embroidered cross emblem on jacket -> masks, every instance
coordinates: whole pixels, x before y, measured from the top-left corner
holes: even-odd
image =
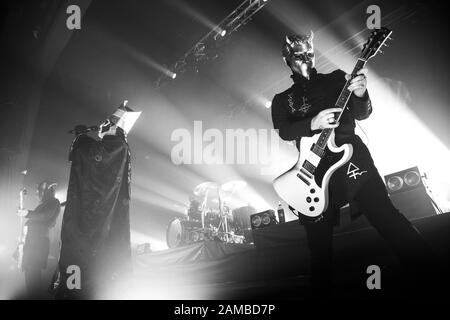
[[[299,110],[300,112],[304,113],[308,112],[308,111],[311,106],[307,101],[307,98],[304,96],[302,97],[303,103]]]
[[[302,98],[302,105],[297,109],[295,108],[294,103],[293,93],[289,93],[291,94],[288,94],[288,103],[293,113],[297,111],[302,112],[300,113],[305,114],[310,109],[311,105],[307,102],[307,99],[304,95]]]

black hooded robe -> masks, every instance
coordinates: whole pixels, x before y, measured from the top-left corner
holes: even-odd
[[[99,141],[84,134],[77,137],[73,143],[70,154],[71,168],[66,207],[64,213],[61,232],[61,251],[59,263],[59,279],[56,297],[60,299],[70,299],[75,298],[88,299],[97,298],[115,279],[119,279],[131,271],[130,226],[129,211],[130,189],[130,156],[129,147],[124,137],[119,135],[105,137]],[[74,280],[70,277],[75,273],[70,266],[79,267],[81,278],[81,288],[74,288],[67,283]]]

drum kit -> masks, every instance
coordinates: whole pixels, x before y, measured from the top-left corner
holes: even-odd
[[[228,204],[233,198],[237,196],[236,192],[241,190],[248,186],[246,182],[239,180],[234,180],[221,185],[217,183],[207,181],[196,186],[190,199],[190,203],[185,218],[175,218],[169,222],[166,234],[167,244],[169,248],[173,248],[182,246],[205,240],[214,240],[229,243],[252,243],[250,220],[250,215],[256,213],[256,209],[250,206],[238,207],[232,210]]]

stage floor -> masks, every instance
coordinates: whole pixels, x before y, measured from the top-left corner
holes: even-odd
[[[309,257],[303,229],[297,222],[293,221],[257,231],[255,239],[256,244],[229,244],[217,241],[204,241],[182,247],[133,256],[134,270],[132,277],[123,281],[98,298],[103,299],[191,300],[267,300],[272,301],[310,299]],[[356,222],[360,229],[345,225],[335,229],[334,240],[333,289],[330,298],[340,300],[377,299],[448,299],[447,286],[439,281],[433,290],[425,291],[416,285],[415,279],[407,279],[391,251],[373,228],[361,226],[361,222]],[[448,271],[450,267],[450,213],[418,219],[412,221],[426,239],[439,254]],[[27,299],[24,290],[23,274],[5,268],[0,276],[3,280],[0,293],[2,299]],[[382,290],[368,290],[366,286],[367,275],[366,268],[370,265],[378,265],[381,270]],[[51,275],[48,271],[44,278],[50,279]],[[41,298],[53,299],[50,295]]]
[[[135,280],[142,284],[140,289],[136,290],[136,298],[151,299],[202,299],[206,300],[227,299],[307,299],[311,297],[309,290],[309,256],[302,228],[295,221],[275,226],[270,230],[262,230],[258,237],[264,237],[265,231],[269,240],[256,242],[256,245],[230,244],[213,241],[204,241],[182,247],[136,256],[135,263]],[[414,279],[405,279],[395,257],[374,229],[370,227],[350,231],[348,226],[335,229],[334,240],[334,284],[331,298],[342,299],[395,299],[418,298],[424,295],[420,288],[414,288]],[[450,213],[413,220],[413,223],[448,265],[450,254]],[[377,265],[381,267],[382,281],[382,290],[367,290],[366,281],[369,276],[366,272],[368,265]],[[439,285],[434,293],[438,294]]]

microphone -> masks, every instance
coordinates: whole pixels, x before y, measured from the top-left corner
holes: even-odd
[[[87,133],[93,131],[98,131],[99,129],[99,127],[97,126],[92,126],[88,127],[85,125],[76,125],[75,128],[67,132],[68,133],[77,135]]]

